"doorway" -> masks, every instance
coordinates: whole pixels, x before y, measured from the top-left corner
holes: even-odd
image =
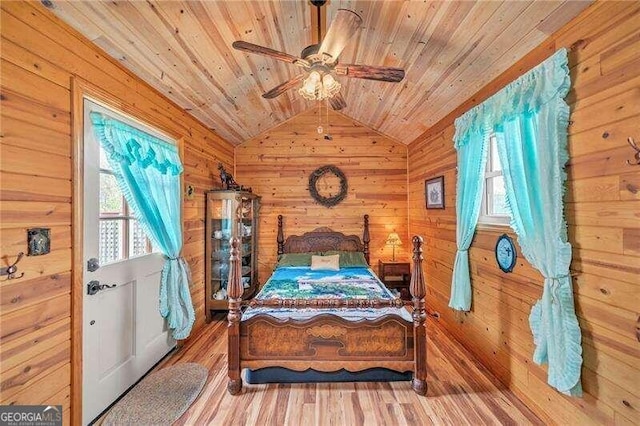
[[[82,337],[74,342],[75,351],[81,350],[81,354],[74,357],[74,364],[81,366],[73,374],[73,384],[81,387],[81,392],[76,386],[73,402],[81,401],[81,407],[75,407],[73,416],[87,425],[176,346],[158,309],[159,289],[164,258],[153,247],[123,196],[111,169],[106,153],[95,136],[89,115],[92,111],[102,113],[171,143],[176,141],[132,117],[116,110],[101,99],[84,94],[80,97],[74,96],[82,105],[73,110],[82,114],[82,129],[74,129],[82,134],[82,142],[78,148],[76,178],[82,180],[75,192],[74,229],[82,228],[74,238],[76,252],[74,271],[75,280],[74,299],[82,306],[74,308],[74,336]]]

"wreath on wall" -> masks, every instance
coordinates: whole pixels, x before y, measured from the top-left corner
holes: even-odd
[[[309,190],[313,198],[320,204],[326,207],[332,207],[338,204],[346,197],[348,188],[347,179],[344,173],[337,167],[333,165],[325,165],[312,172],[309,177]],[[337,195],[328,196],[321,194],[320,190],[318,187],[318,181],[327,174],[332,174],[338,178],[340,182],[340,190]]]

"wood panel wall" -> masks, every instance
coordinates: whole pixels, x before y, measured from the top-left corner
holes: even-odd
[[[411,234],[423,234],[426,239],[426,273],[429,291],[427,298],[429,310],[440,312],[440,321],[533,409],[550,423],[571,424],[638,424],[640,420],[640,349],[637,332],[640,300],[640,168],[625,163],[633,154],[625,139],[630,136],[640,140],[640,4],[636,2],[599,2],[586,10],[540,46],[409,146],[409,221]],[[493,252],[496,239],[506,228],[480,228],[470,250],[474,306],[470,313],[458,317],[447,307],[456,246],[455,203],[456,155],[453,145],[453,119],[480,102],[543,60],[560,47],[569,47],[572,89],[568,97],[572,112],[569,134],[568,190],[566,194],[566,214],[573,251],[574,290],[576,309],[582,332],[584,365],[582,379],[585,394],[583,399],[565,397],[546,385],[546,369],[532,363],[533,344],[528,319],[531,307],[541,295],[543,281],[540,274],[518,253],[518,264],[512,274],[503,274],[496,265]],[[423,184],[427,177],[445,175],[447,209],[441,211],[424,209]]]
[[[329,131],[334,140],[326,140],[317,132],[318,110],[312,109],[236,147],[236,177],[239,183],[252,187],[254,192],[262,197],[259,244],[260,283],[264,284],[276,262],[276,231],[277,217],[280,213],[285,217],[284,226],[285,236],[302,233],[323,226],[348,234],[362,235],[364,214],[370,214],[371,246],[371,263],[377,271],[377,259],[391,259],[391,248],[385,247],[384,242],[389,233],[395,230],[401,236],[404,245],[396,249],[396,258],[407,260],[408,237],[407,226],[407,147],[380,134],[339,113],[331,111]],[[311,172],[329,163],[341,168],[348,180],[348,195],[340,204],[331,208],[324,207],[311,198],[308,188],[308,179]],[[322,123],[326,130],[326,109],[322,108]]]
[[[218,184],[217,163],[222,162],[230,169],[233,165],[233,147],[110,58],[81,35],[59,20],[39,3],[1,2],[2,57],[1,110],[2,127],[0,171],[1,189],[0,257],[2,262],[12,261],[20,250],[26,252],[26,229],[32,227],[50,227],[52,235],[51,254],[37,257],[24,257],[18,266],[23,278],[0,282],[1,404],[63,404],[65,420],[69,421],[71,328],[72,210],[73,173],[71,127],[71,78],[80,78],[100,88],[121,101],[123,110],[184,139],[185,183],[196,187],[196,198],[184,202],[185,255],[191,265],[194,281],[192,295],[197,314],[196,328],[204,322],[204,252],[204,191]]]

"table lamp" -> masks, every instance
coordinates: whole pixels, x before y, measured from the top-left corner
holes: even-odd
[[[402,243],[400,239],[400,238],[397,233],[394,232],[390,233],[385,243],[388,247],[389,245],[393,247],[393,255],[392,262],[395,262],[395,247],[403,244]]]

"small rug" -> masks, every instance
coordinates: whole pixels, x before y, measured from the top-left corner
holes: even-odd
[[[171,425],[187,410],[201,392],[208,377],[208,369],[198,363],[184,363],[171,366],[152,373],[147,376],[119,401],[115,405],[104,419],[102,425],[121,425],[125,424],[148,425]]]

